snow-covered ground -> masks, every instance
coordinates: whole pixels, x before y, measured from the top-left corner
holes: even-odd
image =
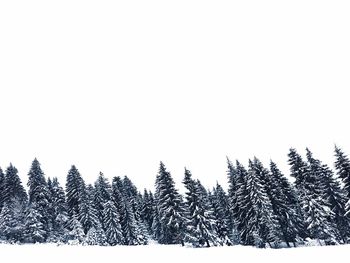
[[[46,263],[57,262],[61,263],[68,262],[112,262],[116,263],[121,262],[150,262],[155,263],[160,262],[165,263],[178,262],[208,262],[212,263],[227,262],[242,262],[246,263],[255,262],[293,262],[297,263],[306,262],[326,262],[330,263],[343,261],[348,259],[350,255],[350,245],[313,247],[307,247],[284,249],[258,249],[250,247],[235,246],[233,247],[216,247],[196,249],[171,245],[159,245],[153,244],[146,246],[127,246],[105,247],[79,246],[61,246],[45,244],[43,245],[0,245],[0,262],[25,262]]]

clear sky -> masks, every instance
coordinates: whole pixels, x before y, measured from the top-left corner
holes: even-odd
[[[226,187],[226,156],[245,163],[256,154],[266,165],[271,158],[288,174],[287,157],[288,150],[292,145],[304,154],[305,147],[310,147],[316,156],[333,166],[333,145],[337,142],[350,155],[350,92],[350,7],[349,1],[279,1],[237,1],[145,0],[109,1],[99,0],[21,1],[0,1],[0,165],[4,170],[11,161],[18,169],[25,184],[32,159],[38,158],[47,176],[57,176],[63,185],[70,165],[75,163],[87,182],[92,183],[101,170],[108,177],[128,175],[139,188],[153,188],[160,160],[164,162],[180,186],[185,166],[208,187],[214,185],[217,180]]]

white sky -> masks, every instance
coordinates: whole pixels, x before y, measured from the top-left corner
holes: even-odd
[[[266,165],[271,157],[287,173],[287,155],[289,147],[293,146],[303,153],[307,145],[315,155],[331,165],[333,161],[333,144],[337,143],[350,155],[350,108],[348,91],[350,87],[350,1],[280,1],[220,1],[162,0],[88,1],[63,0],[55,1],[0,1],[0,165],[4,170],[10,161],[18,168],[25,184],[32,159],[38,158],[47,176],[57,176],[63,185],[70,164],[76,164],[88,184],[94,181],[100,170],[108,177],[128,175],[140,188],[153,188],[160,160],[164,162],[180,187],[184,165],[207,186],[213,186],[217,180],[226,187],[226,154],[233,160],[237,158],[244,163],[256,154]]]

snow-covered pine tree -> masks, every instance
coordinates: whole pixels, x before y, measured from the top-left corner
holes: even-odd
[[[57,178],[55,177],[51,180],[49,177],[48,184],[48,188],[50,193],[51,199],[50,205],[51,225],[52,226],[49,238],[49,242],[65,242],[64,238],[66,235],[66,231],[65,226],[69,219],[68,217],[67,206],[65,199],[65,193],[63,189],[59,183]]]
[[[138,191],[137,188],[127,176],[124,176],[123,181],[123,187],[124,199],[129,203],[132,210],[132,214],[134,215],[136,226],[137,224],[136,231],[137,229],[138,243],[141,244],[147,244],[148,242],[148,233],[146,224],[142,221],[141,215],[142,201],[143,203],[142,196]]]
[[[247,245],[254,245],[254,240],[252,235],[253,231],[250,231],[248,224],[249,223],[248,219],[252,216],[254,212],[253,207],[251,200],[250,195],[247,189],[247,183],[248,173],[244,166],[237,160],[235,168],[229,159],[228,162],[228,170],[229,186],[228,195],[233,221],[233,229],[237,229],[239,236],[239,240],[240,244]]]
[[[234,243],[238,244],[239,240],[235,235],[239,234],[235,231],[233,229],[232,215],[230,211],[229,206],[228,198],[224,190],[221,185],[217,183],[216,187],[213,190],[212,194],[209,193],[209,197],[213,211],[215,216],[216,228],[216,232],[218,237],[222,244],[231,245]]]
[[[295,177],[295,182],[294,184],[298,195],[301,196],[303,191],[304,191],[305,181],[305,177],[307,177],[308,171],[308,167],[298,152],[293,148],[291,148],[288,154],[289,160],[288,158],[288,163],[290,166],[290,174],[294,179]]]
[[[180,195],[175,187],[175,184],[170,174],[166,169],[164,164],[161,161],[158,175],[157,175],[155,184],[156,188],[155,197],[159,214],[159,220],[161,224],[161,230],[162,232],[158,241],[163,244],[180,244],[184,245],[184,234],[186,231],[186,221],[184,208],[182,203],[182,199]]]
[[[5,180],[5,189],[4,202],[10,202],[14,201],[14,198],[16,200],[24,206],[26,206],[26,205],[28,198],[27,194],[18,175],[18,170],[11,163],[10,166],[6,169]]]
[[[66,195],[68,211],[69,216],[72,217],[74,213],[77,217],[79,215],[82,195],[83,196],[85,196],[86,192],[86,188],[85,183],[78,170],[75,166],[76,165],[72,165],[71,168],[68,173],[66,181]]]
[[[307,157],[309,165],[310,173],[315,177],[315,181],[317,181],[317,190],[320,196],[321,205],[326,206],[330,209],[331,213],[327,214],[327,220],[329,223],[329,227],[335,228],[330,232],[334,233],[334,237],[332,239],[336,238],[336,243],[341,241],[346,242],[347,238],[349,234],[349,219],[345,215],[346,194],[341,188],[339,182],[336,181],[333,176],[333,173],[330,168],[326,165],[321,163],[321,161],[313,157],[311,151],[307,148]]]
[[[4,204],[5,194],[5,176],[2,169],[1,168],[0,166],[0,213]]]
[[[185,177],[183,181],[184,185],[187,190],[186,195],[186,203],[189,210],[189,219],[187,225],[188,230],[189,234],[194,241],[192,242],[194,246],[201,246],[205,245],[210,248],[210,244],[216,245],[218,239],[215,226],[216,226],[216,222],[214,216],[214,212],[209,202],[208,193],[199,181],[193,180],[191,172],[185,168]]]
[[[96,229],[93,225],[86,234],[85,242],[89,245],[94,245],[103,246],[108,245],[106,236],[101,224],[99,223]]]
[[[350,199],[350,161],[347,155],[337,146],[335,146],[335,158],[336,156],[335,166],[337,173],[338,177],[342,180],[344,188],[347,198],[348,202]]]
[[[273,210],[271,201],[268,195],[267,177],[269,176],[268,170],[264,168],[261,162],[255,157],[253,161],[249,160],[249,169],[247,179],[247,190],[251,200],[251,204],[253,204],[253,212],[251,217],[247,219],[248,223],[248,231],[251,231],[250,235],[254,238],[254,245],[260,247],[265,247],[267,243],[271,246],[278,246],[278,244],[281,240],[281,230],[276,216]]]
[[[301,209],[297,200],[296,193],[287,179],[278,168],[276,164],[272,161],[270,161],[270,166],[271,178],[269,178],[269,182],[270,186],[269,196],[271,200],[273,209],[278,219],[283,235],[283,239],[289,247],[289,243],[293,243],[295,247],[297,243],[304,235],[304,230],[303,219],[301,213],[300,214]]]
[[[67,234],[67,237],[65,238],[68,242],[68,244],[76,245],[77,244],[84,244],[85,242],[85,236],[83,227],[80,222],[77,215],[73,212],[73,214],[68,222],[67,227],[69,231]]]
[[[189,234],[193,240],[193,246],[201,246],[205,245],[210,248],[210,243],[215,245],[217,242],[217,238],[215,228],[216,224],[212,209],[208,201],[207,193],[201,183],[192,179],[191,172],[185,168],[185,176],[183,182],[187,190],[186,195],[186,203],[189,210],[189,221],[187,225]]]
[[[121,226],[123,237],[123,245],[137,245],[142,244],[141,239],[140,241],[138,226],[134,215],[133,210],[125,193],[122,179],[119,177],[114,177],[112,183],[112,192],[113,198],[112,198],[119,215],[119,219]]]
[[[94,205],[96,209],[98,217],[101,223],[102,221],[103,223],[104,212],[104,208],[105,204],[111,200],[111,196],[112,192],[111,186],[107,179],[102,172],[100,172],[94,186]],[[102,224],[102,225],[104,229],[104,225]]]
[[[23,242],[24,219],[24,211],[25,207],[22,202],[22,201],[15,198],[14,197],[11,201],[5,202],[2,210],[0,214],[0,240],[5,240],[11,243]]]
[[[143,201],[143,202],[141,210],[141,220],[146,224],[148,232],[151,234],[152,230],[152,226],[154,213],[154,201],[153,194],[145,189],[144,188]]]
[[[42,225],[40,231],[45,241],[49,233],[50,229],[50,216],[49,211],[50,207],[50,194],[47,183],[40,165],[39,161],[35,158],[31,166],[30,170],[28,174],[29,178],[28,182],[29,192],[29,215],[34,216],[36,212],[40,215],[35,218],[40,218]],[[37,239],[33,239],[33,241],[38,242],[42,242],[39,237]]]
[[[120,244],[124,243],[123,242],[123,236],[121,226],[119,220],[118,221],[119,216],[118,212],[113,202],[111,201],[107,201],[109,202],[105,203],[104,212],[103,224],[105,229],[106,237],[107,242],[112,246]]]
[[[28,207],[25,213],[25,215],[24,222],[25,220],[24,229],[24,242],[31,243],[41,243],[45,241],[46,239],[47,234],[48,234],[43,223],[42,215],[36,207],[36,203],[32,202]]]
[[[95,209],[94,195],[96,192],[93,186],[92,185],[88,185],[86,189],[86,191],[82,192],[81,198],[81,202],[79,212],[79,220],[83,226],[84,232],[86,235],[92,226],[96,231],[101,229],[98,228],[100,227],[104,228],[103,227],[101,222],[98,217],[98,213],[96,207]]]

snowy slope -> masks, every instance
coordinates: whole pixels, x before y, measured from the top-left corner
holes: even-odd
[[[70,262],[136,262],[138,261],[155,263],[160,262],[164,263],[181,262],[209,262],[213,263],[224,262],[300,262],[339,262],[349,257],[350,253],[350,245],[336,246],[308,247],[285,249],[258,249],[250,247],[235,246],[233,247],[217,247],[196,249],[172,245],[159,245],[153,244],[146,246],[127,246],[105,247],[77,246],[61,246],[44,244],[42,245],[0,245],[0,262],[31,262],[42,263],[55,262],[59,263]]]

